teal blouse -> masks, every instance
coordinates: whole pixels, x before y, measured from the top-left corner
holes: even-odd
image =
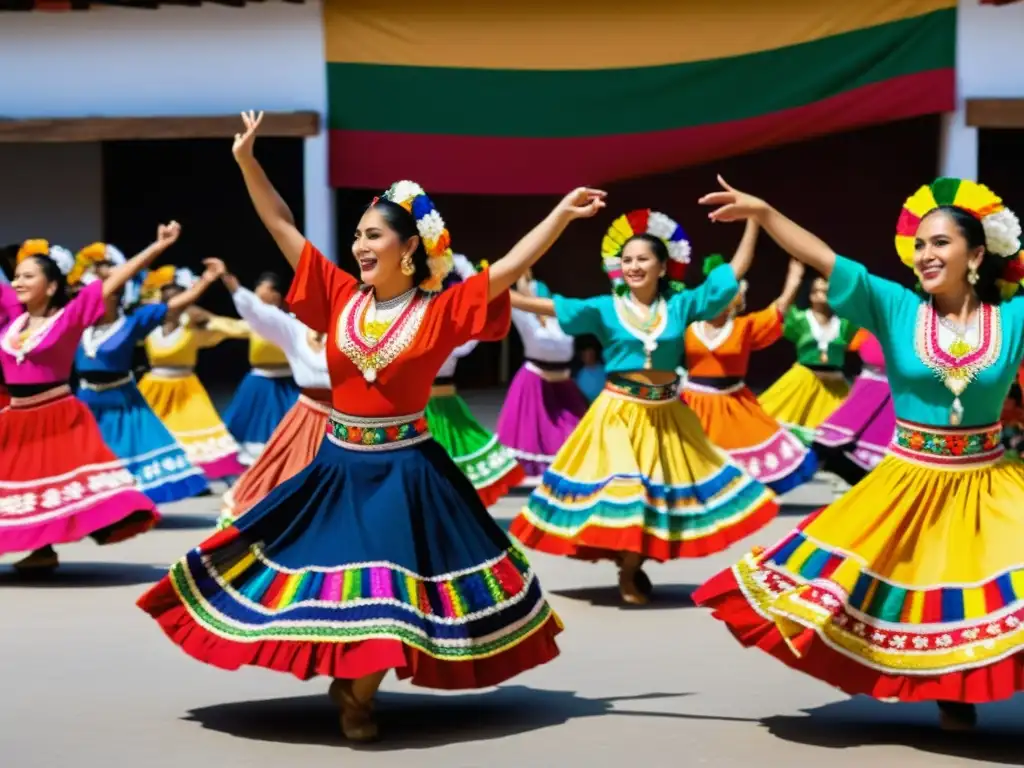
[[[835,311],[875,335],[883,348],[897,418],[931,426],[948,428],[950,410],[955,396],[944,384],[935,369],[942,370],[943,360],[934,352],[937,327],[929,302],[908,288],[870,274],[863,265],[838,255],[829,283],[829,302]],[[989,338],[989,355],[983,355],[976,376],[959,397],[964,410],[961,427],[990,425],[999,421],[1004,400],[1019,368],[1024,349],[1024,295],[998,305],[984,305],[992,315],[987,332],[983,324],[981,349],[986,349],[985,338]]]
[[[619,319],[618,299],[609,294],[585,299],[574,299],[555,294],[553,298],[557,320],[564,332],[575,336],[591,334],[597,337],[602,346],[606,373],[641,370],[646,358],[643,340],[632,333],[625,322]],[[708,277],[698,288],[675,293],[666,302],[666,312],[656,339],[657,346],[652,355],[652,368],[661,371],[674,371],[683,355],[685,332],[688,325],[694,321],[710,319],[724,311],[738,292],[739,285],[729,264],[723,264],[711,271]]]

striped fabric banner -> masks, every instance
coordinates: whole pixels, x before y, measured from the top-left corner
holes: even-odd
[[[699,0],[673,4],[658,0],[564,0],[557,2],[478,3],[471,0],[393,0],[325,2],[332,184],[344,187],[385,188],[395,179],[414,178],[434,193],[558,193],[581,183],[595,184],[674,169],[785,142],[954,108],[956,0],[864,0],[828,4],[814,0]]]

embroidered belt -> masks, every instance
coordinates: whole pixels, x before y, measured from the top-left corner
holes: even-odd
[[[80,388],[96,392],[102,392],[118,388],[132,382],[133,378],[132,374],[129,373],[119,378],[108,382],[98,382],[90,381],[85,378],[80,378],[79,383]]]
[[[266,378],[288,378],[293,376],[290,367],[286,366],[273,368],[263,367],[254,367],[250,368],[253,375]]]
[[[662,404],[675,401],[678,395],[679,378],[663,385],[655,385],[638,382],[616,374],[611,374],[606,380],[604,390],[612,396],[623,399],[628,399],[651,404]]]
[[[683,389],[697,393],[710,394],[730,394],[740,391],[746,387],[745,381],[740,377],[733,377],[689,377],[683,385]]]
[[[177,379],[190,377],[194,372],[194,368],[189,366],[161,367],[157,366],[152,368],[149,372],[151,376],[158,378]]]
[[[571,371],[567,367],[555,369],[549,368],[544,368],[531,361],[527,360],[524,364],[525,369],[539,376],[546,381],[551,382],[560,382],[569,380],[571,376]]]
[[[376,451],[391,450],[402,448],[432,439],[423,411],[410,415],[379,418],[360,417],[344,414],[332,409],[329,414],[326,427],[327,437],[335,444],[350,450]]]
[[[52,402],[72,395],[70,386],[66,384],[59,384],[49,389],[32,395],[19,397],[12,394],[9,406],[12,410],[23,409],[27,409],[47,405]]]
[[[1003,454],[1003,447],[1001,443],[1002,427],[1000,423],[980,427],[962,428],[944,428],[897,420],[895,433],[889,448],[890,453],[903,458],[931,465],[954,467],[974,467],[997,461]]]

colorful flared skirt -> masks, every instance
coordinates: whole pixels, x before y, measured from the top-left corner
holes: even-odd
[[[191,464],[201,467],[207,479],[211,480],[240,475],[245,468],[238,459],[239,446],[222,422],[205,389],[195,375],[165,376],[148,373],[139,382],[139,389],[153,411],[184,449]]]
[[[497,436],[491,433],[477,421],[462,398],[456,393],[453,386],[435,387],[433,396],[429,400],[425,413],[430,430],[435,440],[448,454],[473,485],[485,506],[489,507],[508,494],[509,490],[519,485],[526,478],[522,468],[498,440]]]
[[[849,396],[826,421],[819,426],[813,447],[822,459],[823,467],[852,484],[860,481],[866,473],[872,471],[883,459],[894,434],[896,419],[887,378],[880,372],[866,368],[855,380]]]
[[[123,380],[100,385],[83,382],[77,395],[89,408],[96,420],[105,443],[136,478],[138,488],[157,504],[173,502],[196,496],[207,489],[207,481],[201,469],[190,462],[184,449],[155,415],[139,391],[131,376],[127,375]]]
[[[153,501],[137,489],[135,477],[105,443],[91,411],[64,385],[31,397],[15,398],[0,417],[0,553],[33,551],[44,546],[78,541],[88,536],[103,545],[122,541],[152,528],[159,520]]]
[[[816,437],[816,430],[842,403],[849,392],[849,385],[839,370],[815,371],[801,364],[795,364],[791,369],[759,396],[758,401],[765,413],[790,430],[806,445],[811,445]]]
[[[786,664],[847,692],[891,701],[941,700],[976,703],[1006,698],[1024,688],[1024,570],[1020,543],[1024,538],[1024,472],[1002,458],[999,426],[953,430],[898,422],[890,454],[868,475],[837,501],[804,520],[798,528],[768,550],[756,549],[733,567],[716,575],[693,595],[696,602],[709,607],[743,645],[759,648]]]
[[[708,555],[722,550],[767,524],[779,511],[773,492],[759,483],[710,443],[694,413],[678,398],[677,383],[655,388],[613,374],[524,506],[509,531],[528,547],[544,552],[588,560],[613,559],[626,551],[659,561]]]
[[[242,464],[250,467],[263,450],[270,437],[297,400],[300,392],[288,368],[274,369],[253,368],[244,377],[224,414],[224,424],[239,445],[238,458]]]
[[[325,425],[330,409],[330,391],[319,391],[316,399],[305,393],[300,395],[296,403],[283,419],[254,464],[246,470],[231,489],[225,494],[219,525],[225,527],[269,494],[272,490],[304,469],[312,462],[324,440]]]
[[[777,494],[785,493],[812,479],[817,468],[817,456],[791,432],[765,413],[755,396],[742,381],[726,382],[690,379],[686,383],[682,397],[699,419],[705,433],[713,444],[724,451],[752,477],[770,488]]]
[[[431,438],[422,414],[394,419],[360,419],[332,413],[324,442],[311,465],[279,486],[229,528],[216,533],[175,563],[166,577],[138,600],[140,606],[154,617],[171,640],[196,659],[224,669],[259,666],[307,679],[316,676],[352,679],[392,668],[416,685],[441,689],[464,689],[494,686],[559,654],[555,638],[562,628],[526,559],[489,515],[470,483],[439,444]]]
[[[528,361],[514,376],[497,421],[497,437],[522,467],[527,478],[539,478],[547,470],[557,453],[587,411],[589,404],[571,377],[568,369],[561,371],[543,370]]]

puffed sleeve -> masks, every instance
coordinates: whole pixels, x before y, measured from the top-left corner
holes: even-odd
[[[96,280],[81,289],[73,299],[65,306],[63,315],[68,328],[82,330],[97,323],[105,313],[102,281]]]
[[[6,280],[6,276],[0,270],[0,329],[23,312],[15,291]]]
[[[295,275],[285,302],[302,323],[317,332],[327,333],[331,322],[332,308],[342,301],[345,295],[357,286],[357,280],[330,261],[310,242],[306,240]]]
[[[164,321],[167,313],[167,304],[160,302],[160,303],[141,305],[135,308],[130,315],[132,323],[131,334],[132,338],[138,341],[143,339]]]
[[[782,315],[774,304],[763,309],[749,314],[746,317],[751,350],[762,350],[773,344],[781,338],[783,329]]]
[[[562,330],[570,336],[593,335],[604,345],[606,336],[604,315],[602,309],[607,304],[615,300],[609,296],[599,296],[583,299],[570,298],[555,294],[553,300],[556,318]]]
[[[684,290],[673,295],[669,302],[669,311],[677,316],[684,327],[695,321],[712,319],[722,313],[729,305],[738,292],[739,284],[730,265],[722,264],[712,270],[702,284],[694,289]]]
[[[799,309],[794,306],[790,306],[787,310],[785,314],[782,331],[783,337],[789,341],[794,343],[798,342],[804,331],[806,321],[804,311]]]
[[[232,299],[239,314],[252,330],[271,343],[284,350],[293,349],[295,336],[294,327],[298,321],[279,307],[263,302],[252,291],[240,286],[232,294]]]
[[[446,289],[435,298],[438,313],[442,318],[442,330],[448,343],[454,348],[471,340],[496,341],[505,337],[510,327],[511,317],[511,297],[507,290],[493,300],[489,300],[489,271],[486,269]]]
[[[881,338],[889,326],[894,325],[897,317],[903,312],[916,310],[921,300],[914,292],[894,282],[870,274],[864,265],[837,254],[834,268],[829,279],[828,301],[835,313],[856,326],[865,328],[877,337]]]

